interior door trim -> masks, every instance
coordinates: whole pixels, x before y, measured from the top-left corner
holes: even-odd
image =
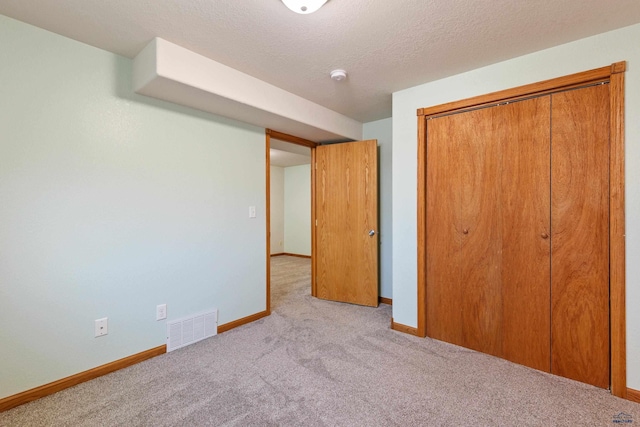
[[[611,372],[610,385],[612,394],[625,399],[627,393],[626,382],[625,257],[625,226],[624,125],[624,73],[626,69],[626,60],[600,68],[514,88],[431,107],[418,109],[418,178],[417,211],[418,217],[417,256],[417,294],[418,314],[417,331],[419,336],[426,337],[426,241],[428,233],[426,221],[426,120],[431,116],[460,111],[504,101],[511,101],[534,95],[541,95],[600,81],[607,81],[610,85],[610,150],[609,173],[610,244],[609,255],[610,269],[609,273],[610,293],[610,326]]]
[[[266,129],[265,133],[271,137],[271,138],[311,148],[315,148],[319,144],[315,142],[302,138],[288,134],[280,132],[270,129]]]
[[[315,149],[318,144],[312,141],[292,135],[266,128],[265,130],[266,184],[266,198],[265,202],[266,210],[266,292],[266,311],[267,315],[271,315],[271,289],[270,282],[271,260],[271,236],[270,227],[271,223],[270,218],[270,154],[271,138],[310,148],[311,152],[311,235],[312,283],[312,295],[315,296],[316,292],[315,270],[316,266],[316,248],[315,241],[316,237],[315,220]]]

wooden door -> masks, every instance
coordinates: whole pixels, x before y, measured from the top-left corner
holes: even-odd
[[[550,96],[546,96],[495,107],[494,124],[498,138],[501,142],[501,182],[502,252],[501,263],[502,317],[502,358],[546,372],[550,372],[550,254],[551,250],[550,197]]]
[[[487,108],[473,111],[431,119],[427,123],[428,132],[427,143],[427,311],[428,326],[427,334],[432,337],[494,355],[500,355],[501,332],[500,251],[500,226],[499,205],[500,175],[498,170],[500,154],[492,123],[492,111]]]
[[[552,311],[552,373],[604,388],[609,386],[609,211],[609,85],[600,85],[591,87],[552,94]]]
[[[377,140],[368,140],[355,142],[318,146],[315,153],[316,165],[316,179],[315,204],[317,225],[316,230],[316,296],[323,299],[372,306],[378,306],[378,205]]]
[[[460,258],[460,284],[462,288],[462,309],[463,341],[465,347],[500,357],[501,351],[502,300],[500,275],[501,256],[500,245],[502,232],[500,210],[500,142],[496,137],[493,122],[494,111],[490,109],[481,109],[462,114],[465,122],[456,136],[460,149],[460,163],[458,169],[461,184],[457,189],[460,193],[460,221],[457,231],[461,237]]]
[[[427,332],[428,336],[497,356],[549,372],[550,368],[550,143],[549,139],[550,101],[549,96],[427,120]]]
[[[462,232],[460,228],[461,220],[461,192],[454,190],[461,186],[460,164],[462,156],[459,139],[456,137],[465,121],[462,114],[436,118],[427,121],[427,142],[426,146],[427,174],[427,205],[426,273],[427,281],[426,298],[427,336],[461,346],[464,346],[462,314],[464,308],[462,303],[464,291],[461,281],[461,256]]]

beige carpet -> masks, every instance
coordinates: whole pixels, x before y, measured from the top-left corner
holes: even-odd
[[[495,358],[441,342],[409,336],[389,329],[391,308],[385,304],[376,309],[323,301],[310,297],[309,260],[290,257],[274,257],[273,262],[273,314],[269,317],[190,346],[0,414],[0,426],[598,426],[616,426],[621,413],[628,415],[632,425],[640,424],[640,405],[613,397],[606,391],[526,368]]]

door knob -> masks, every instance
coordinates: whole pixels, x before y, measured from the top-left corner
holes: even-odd
[[[550,236],[545,232],[544,231],[541,235],[541,237],[544,239],[546,239]]]
[[[375,229],[374,231],[373,229],[369,231],[368,235],[371,237],[372,237],[376,234]]]
[[[469,229],[465,229],[467,228],[463,229],[463,234],[465,234],[465,235],[469,233]]]

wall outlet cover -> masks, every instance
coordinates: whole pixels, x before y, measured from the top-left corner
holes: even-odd
[[[108,334],[108,319],[106,316],[105,318],[97,319],[95,321],[95,337],[98,337],[103,336]]]
[[[167,304],[159,304],[161,305],[157,305],[156,312],[156,320],[162,320],[167,318]]]

